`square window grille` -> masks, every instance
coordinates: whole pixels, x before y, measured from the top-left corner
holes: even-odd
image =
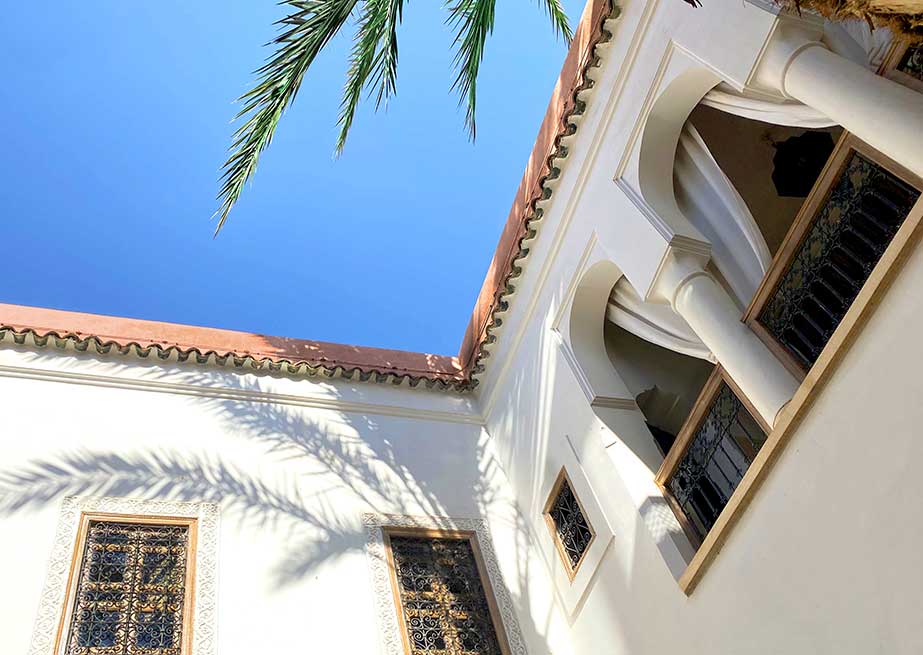
[[[595,534],[575,493],[564,469],[562,469],[546,504],[544,515],[562,560],[571,580],[576,573],[595,536]]]

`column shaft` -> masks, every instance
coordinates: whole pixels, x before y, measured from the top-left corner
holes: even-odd
[[[741,389],[765,421],[772,427],[780,409],[791,399],[800,384],[759,339],[740,319],[740,312],[726,291],[709,275],[703,272],[686,278],[677,289],[673,299],[674,308],[688,323]]]
[[[860,138],[918,175],[923,175],[923,95],[875,74],[869,70],[818,45],[800,49],[789,63],[784,73],[783,90],[785,94],[819,110]]]

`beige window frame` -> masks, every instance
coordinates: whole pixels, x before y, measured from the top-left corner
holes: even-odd
[[[550,532],[556,550],[570,582],[574,580],[590,549],[597,536],[592,524],[571,480],[566,471],[566,467],[562,467],[557,477],[543,508],[542,514],[546,525]],[[557,527],[551,514],[551,510],[565,481],[566,482],[591,533],[591,537],[579,559],[575,565],[572,564],[558,533]]]
[[[883,62],[878,73],[913,90],[923,93],[923,80],[920,80],[902,71],[898,68],[903,58],[910,46],[906,43],[902,42],[896,42],[891,47],[888,54]]]
[[[845,130],[780,246],[769,268],[742,319],[799,381],[805,378],[809,370],[769,333],[758,321],[758,317],[769,300],[812,226],[815,218],[823,209],[832,190],[854,152],[868,159],[919,190],[923,190],[923,180]]]
[[[466,541],[471,548],[475,561],[480,582],[486,598],[491,622],[503,655],[512,655],[503,620],[497,604],[496,597],[488,576],[476,532],[472,530],[456,530],[396,527],[382,527],[382,534],[397,620],[404,650],[407,655],[412,653],[411,645],[407,630],[403,604],[400,597],[400,589],[391,544],[391,537],[396,536],[429,539],[449,539]]]
[[[198,532],[198,518],[192,517],[158,516],[143,514],[124,514],[97,512],[81,512],[80,520],[67,580],[65,602],[55,638],[54,655],[62,655],[66,652],[68,639],[73,627],[77,591],[81,571],[84,565],[84,555],[91,522],[102,521],[113,523],[138,524],[165,526],[185,526],[188,530],[183,614],[182,621],[182,639],[180,651],[183,655],[192,655],[196,556]]]
[[[700,394],[655,477],[656,482],[693,547],[699,547],[703,542],[697,534],[685,512],[674,497],[668,486],[670,481],[692,444],[696,434],[709,413],[722,384],[726,384],[741,403],[744,409],[767,436],[771,432],[770,428],[740,388],[721,366],[716,366],[705,383]],[[753,462],[758,454],[748,443],[736,443],[743,453]],[[737,490],[731,493],[732,499]]]

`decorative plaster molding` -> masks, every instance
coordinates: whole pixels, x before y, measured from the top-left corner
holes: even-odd
[[[588,402],[593,403],[597,396],[588,377],[579,363],[571,345],[558,335],[559,341],[559,348],[563,358],[571,370],[581,390],[584,394]]]
[[[594,407],[611,409],[626,410],[632,411],[639,410],[636,400],[631,398],[623,398],[598,396],[592,399],[591,404]]]
[[[594,534],[580,565],[572,579],[562,563],[552,532],[546,528],[544,513],[532,517],[531,525],[533,534],[540,535],[536,542],[569,620],[572,624],[580,610],[595,573],[614,540],[614,534],[601,503],[595,492],[578,454],[578,449],[569,435],[564,435],[567,447],[560,450],[561,459],[554,461],[554,471],[564,467],[573,492]],[[542,500],[549,498],[557,478],[556,474],[544,482],[542,492],[539,496]]]
[[[577,264],[575,268],[567,289],[558,306],[551,325],[552,329],[563,336],[562,327],[565,318],[569,317],[570,312],[574,298],[580,282],[586,270],[591,255],[598,241],[598,236],[595,229],[589,237]]]
[[[292,395],[268,391],[259,391],[130,378],[111,375],[102,375],[7,365],[0,365],[0,377],[49,381],[62,383],[134,390],[228,400],[269,403],[363,414],[383,415],[422,420],[483,425],[485,420],[474,411],[469,413],[407,408],[394,405],[348,401],[340,398]]]
[[[216,503],[200,503],[103,497],[92,498],[71,496],[63,500],[56,532],[28,655],[52,655],[56,636],[66,600],[68,576],[72,561],[81,515],[88,512],[197,518],[196,570],[194,584],[193,646],[191,655],[217,655],[216,611],[217,597],[217,550],[219,511]]]
[[[361,519],[367,531],[367,550],[381,638],[382,654],[387,655],[404,655],[397,609],[395,605],[383,537],[383,528],[390,527],[442,530],[469,531],[474,533],[481,551],[486,571],[509,644],[511,655],[526,655],[527,651],[513,604],[501,574],[486,522],[481,519],[417,516],[364,513]]]

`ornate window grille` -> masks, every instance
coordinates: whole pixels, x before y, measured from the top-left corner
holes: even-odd
[[[125,518],[84,516],[79,545],[80,561],[75,563],[75,572],[62,634],[64,655],[187,655],[190,633],[192,548],[195,525],[194,519],[163,519],[149,520],[139,517]]]
[[[589,523],[564,469],[562,468],[546,503],[543,514],[550,530],[558,552],[570,578],[573,579],[590,545],[595,537],[595,533]]]
[[[390,529],[385,532],[385,540],[392,571],[392,579],[405,648],[407,655],[510,655],[504,632],[484,569],[474,534],[465,532],[440,532]]]
[[[921,181],[848,133],[841,140],[791,228],[745,317],[749,325],[776,353],[793,372],[803,375],[814,364],[919,197]]]
[[[690,415],[665,459],[656,480],[694,546],[700,545],[720,515],[765,441],[768,430],[733,382],[720,367],[716,367],[703,389]]]

